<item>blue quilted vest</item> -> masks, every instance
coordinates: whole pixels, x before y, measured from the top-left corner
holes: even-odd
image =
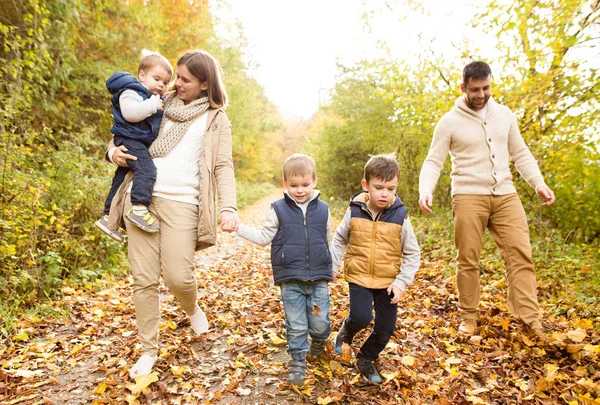
[[[123,117],[119,103],[119,98],[122,92],[126,90],[133,90],[145,100],[151,97],[152,93],[138,80],[133,76],[126,72],[117,72],[110,77],[106,82],[107,89],[112,95],[112,113],[114,122],[110,132],[114,135],[136,140],[141,142],[148,146],[156,139],[162,118],[163,112],[159,111],[147,118],[139,122],[128,122]]]
[[[272,204],[279,221],[279,229],[271,244],[271,259],[275,284],[293,280],[305,281],[326,280],[332,280],[332,264],[331,255],[327,238],[327,224],[329,216],[328,205],[317,197],[308,204],[305,218],[301,209],[291,197],[285,194],[283,198]]]

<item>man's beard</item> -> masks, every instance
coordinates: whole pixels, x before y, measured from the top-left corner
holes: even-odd
[[[479,106],[476,106],[472,99],[468,98],[470,97],[465,96],[465,100],[468,107],[473,110],[476,111],[480,110],[488,103],[490,96],[486,96],[484,99],[484,103]]]

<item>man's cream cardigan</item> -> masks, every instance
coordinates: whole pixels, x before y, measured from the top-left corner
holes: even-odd
[[[488,102],[486,115],[484,119],[466,105],[462,95],[457,100],[453,109],[442,117],[435,129],[430,150],[420,172],[419,192],[422,196],[427,193],[432,193],[438,181],[446,156],[450,153],[452,165],[452,194],[503,195],[516,192],[510,171],[509,158],[513,160],[518,171],[529,184],[536,190],[541,186],[545,186],[544,180],[537,163],[520,134],[514,114],[506,107],[496,103],[491,97]]]

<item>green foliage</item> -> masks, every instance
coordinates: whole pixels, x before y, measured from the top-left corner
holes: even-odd
[[[238,209],[241,209],[246,206],[251,204],[259,199],[264,197],[277,188],[273,183],[255,183],[247,182],[236,180],[236,189]]]
[[[1,311],[9,317],[21,308],[39,303],[41,299],[59,294],[62,283],[96,279],[111,271],[119,271],[127,263],[124,247],[100,235],[92,224],[100,217],[114,167],[104,162],[103,157],[111,123],[109,95],[103,82],[115,71],[123,70],[135,73],[142,49],[157,50],[174,63],[184,52],[197,48],[207,49],[222,62],[231,99],[228,114],[233,124],[237,177],[250,181],[271,180],[278,169],[280,152],[274,147],[264,147],[279,126],[279,118],[272,104],[265,98],[261,86],[247,76],[242,45],[221,42],[216,38],[207,0],[193,1],[175,0],[16,0],[3,3],[0,14],[0,206],[0,281]],[[256,192],[265,190],[264,186],[248,187],[241,204],[256,197]]]
[[[317,160],[321,174],[320,179],[326,192],[337,197],[346,199],[359,190],[364,166],[370,155],[396,152],[401,170],[398,193],[413,209],[417,207],[418,193],[418,182],[420,167],[427,153],[436,118],[441,117],[452,105],[457,95],[447,89],[424,84],[437,82],[436,72],[424,65],[411,72],[402,61],[385,60],[363,61],[352,68],[340,67],[341,72],[332,97],[332,101],[318,116],[314,130],[317,135],[311,138],[309,148]],[[449,180],[444,175],[437,189],[437,196],[442,204],[449,202]]]

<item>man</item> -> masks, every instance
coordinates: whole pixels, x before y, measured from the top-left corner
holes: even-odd
[[[458,98],[453,109],[442,117],[435,129],[430,150],[421,170],[419,188],[420,196],[419,203],[422,211],[430,214],[433,200],[432,194],[439,178],[447,153],[451,154],[452,206],[456,245],[458,252],[456,276],[461,323],[458,331],[468,336],[476,333],[479,314],[478,307],[480,299],[479,272],[479,260],[485,228],[489,230],[500,250],[505,263],[508,287],[508,302],[511,313],[525,324],[527,329],[542,341],[547,339],[539,319],[536,286],[536,275],[534,269],[526,215],[513,183],[509,165],[509,158],[513,160],[518,171],[545,201],[542,205],[552,205],[555,200],[554,193],[545,183],[536,161],[521,137],[514,114],[506,107],[495,102],[491,95],[491,69],[485,62],[475,61],[465,66],[461,86],[462,96]]]

